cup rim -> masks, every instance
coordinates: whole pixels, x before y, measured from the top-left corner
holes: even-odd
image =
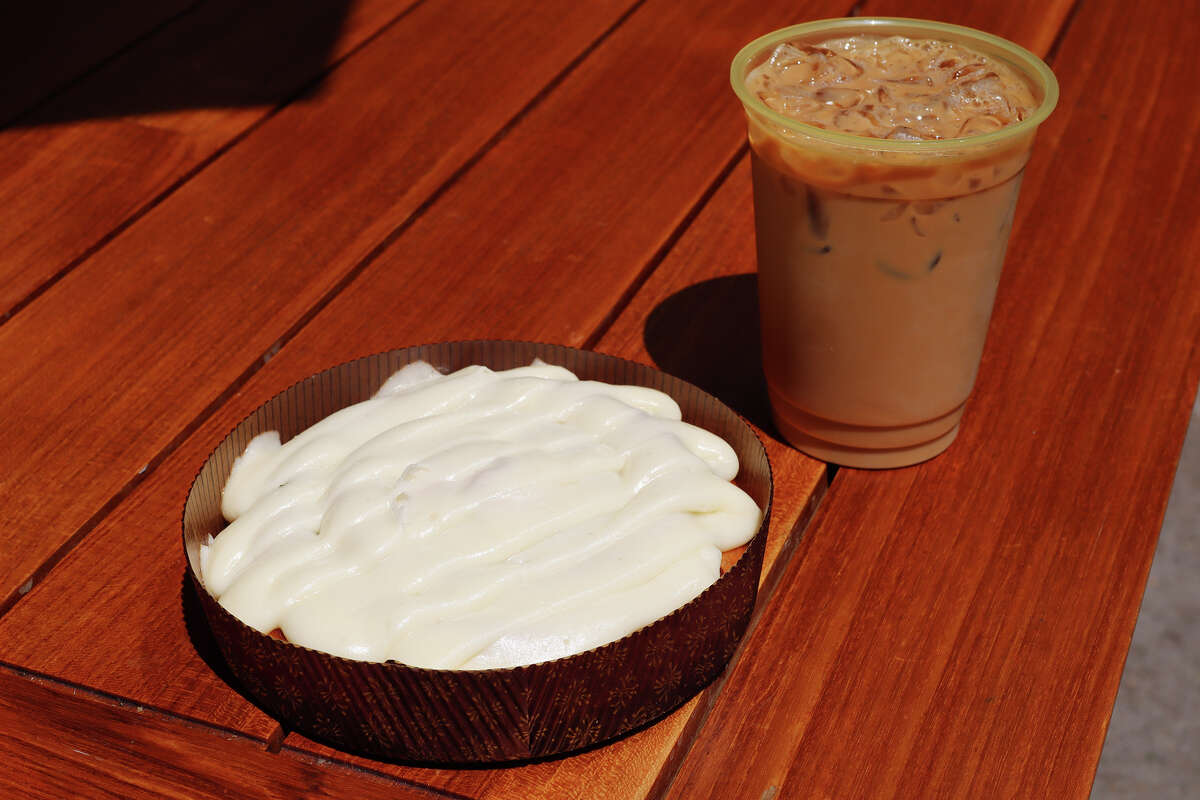
[[[849,148],[908,153],[986,146],[1032,133],[1055,109],[1059,96],[1058,82],[1050,68],[1040,57],[1016,43],[970,27],[922,19],[899,17],[841,17],[803,23],[779,29],[758,37],[743,47],[733,59],[730,70],[731,85],[747,112],[756,114],[787,130],[812,138]],[[745,86],[745,78],[754,60],[764,52],[787,40],[817,33],[840,31],[864,32],[868,30],[882,34],[901,31],[927,33],[972,45],[983,44],[989,55],[999,55],[1042,89],[1042,101],[1030,116],[1017,123],[988,134],[935,140],[901,141],[874,138],[829,130],[808,124],[770,108]]]

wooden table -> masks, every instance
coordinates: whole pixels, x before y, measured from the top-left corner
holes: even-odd
[[[371,1],[306,3],[143,2],[114,10],[37,11],[6,58],[0,115],[0,357],[7,390],[0,397],[0,787],[3,797],[199,797],[740,798],[1087,797],[1097,763],[1200,373],[1199,109],[1194,97],[1198,10],[1154,0],[1134,18],[1115,0],[982,0],[973,3],[801,0]],[[184,591],[179,519],[186,488],[211,447],[247,412],[298,378],[360,355],[434,340],[510,337],[573,344],[652,363],[715,392],[763,429],[778,482],[771,540],[753,627],[723,678],[668,718],[623,740],[571,757],[499,769],[452,770],[376,762],[331,750],[287,730],[238,694]],[[726,81],[729,59],[746,40],[786,23],[849,14],[925,16],[990,29],[1045,55],[1061,79],[1062,103],[1043,129],[1028,172],[976,392],[959,441],[938,460],[898,471],[830,470],[781,444],[769,425],[756,351],[751,204],[743,119]]]

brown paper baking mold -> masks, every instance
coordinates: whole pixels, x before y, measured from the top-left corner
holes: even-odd
[[[723,670],[747,626],[755,602],[772,496],[771,473],[765,450],[751,428],[726,405],[692,385],[647,366],[608,355],[551,344],[486,340],[422,345],[361,358],[323,371],[283,391],[240,423],[211,454],[194,481],[183,511],[183,537],[189,576],[220,651],[247,695],[285,726],[346,751],[379,758],[443,764],[477,764],[544,757],[581,749],[619,736],[668,714],[709,683]],[[237,456],[257,433],[277,429],[284,441],[337,410],[370,397],[399,367],[422,359],[447,372],[475,363],[499,370],[526,365],[536,358],[566,367],[585,380],[646,386],[666,392],[679,403],[685,420],[722,436],[736,451],[741,467],[736,481],[763,509],[763,523],[740,557],[714,584],[685,606],[615,642],[565,658],[521,667],[473,671],[420,669],[394,662],[361,662],[333,656],[262,634],[233,617],[205,590],[197,576],[199,545],[225,527],[220,512],[221,491]]]

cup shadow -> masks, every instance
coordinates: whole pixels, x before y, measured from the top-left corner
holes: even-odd
[[[779,436],[772,421],[761,360],[756,274],[750,273],[709,279],[682,289],[663,300],[648,314],[643,333],[644,344],[653,361],[664,371],[692,383],[721,400],[753,424],[775,437]]]

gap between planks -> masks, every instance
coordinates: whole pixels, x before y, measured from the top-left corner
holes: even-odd
[[[1073,1],[1064,18],[1044,57],[1044,61],[1049,65],[1052,66],[1060,48],[1074,22],[1077,13],[1080,7],[1082,0],[1073,0]]]
[[[766,608],[773,597],[782,577],[813,517],[829,489],[832,469],[826,468],[823,480],[819,480],[778,553],[759,589],[751,619],[726,668],[709,687],[703,690],[700,704],[677,741],[645,800],[661,800],[667,796],[686,757],[691,750],[700,731],[704,726],[734,666],[740,659],[744,649]]]
[[[580,348],[589,350],[595,348],[645,284],[651,275],[660,265],[690,227],[703,209],[749,151],[748,144],[743,143],[717,174],[710,185],[704,190],[697,201],[685,214],[682,220],[669,234],[622,294],[612,308],[599,323],[593,333],[584,340]]]
[[[262,746],[264,741],[235,730],[219,726],[149,705],[136,703],[115,695],[20,667],[0,660],[0,675],[7,673],[15,678],[95,704],[143,715],[184,732],[195,732],[201,736],[214,735],[250,746]],[[282,748],[283,730],[278,726],[267,743],[267,752],[313,766],[323,768],[332,764],[340,771],[384,782],[398,788],[412,789],[448,800],[471,800],[471,798],[344,762],[335,762],[292,748]]]
[[[186,726],[262,746],[269,752],[278,752],[281,748],[284,732],[279,724],[265,741],[235,729],[212,724],[206,721],[180,714],[152,705],[135,702],[127,698],[92,687],[49,675],[0,660],[0,671],[7,672],[22,679],[51,688],[68,691],[75,696],[82,696],[93,702],[152,716],[168,722],[180,723]]]

